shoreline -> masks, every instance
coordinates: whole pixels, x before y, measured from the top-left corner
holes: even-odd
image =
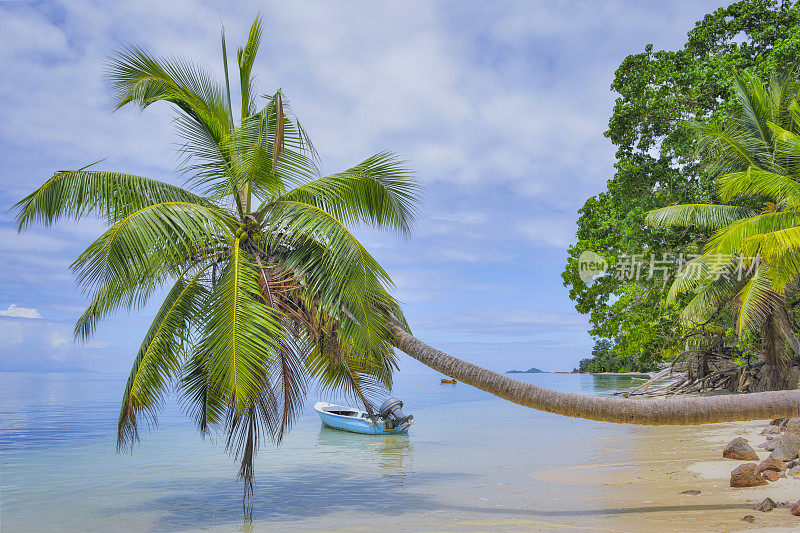
[[[616,463],[602,462],[585,463],[537,474],[540,479],[578,485],[602,486],[604,490],[602,501],[597,502],[596,524],[602,530],[657,532],[712,531],[744,531],[754,529],[773,532],[796,531],[800,529],[800,518],[790,514],[789,509],[800,497],[800,479],[784,478],[764,486],[748,488],[731,488],[729,484],[731,470],[747,462],[722,458],[722,451],[726,444],[738,436],[748,439],[762,461],[770,453],[756,447],[767,439],[760,434],[769,420],[693,426],[633,427],[628,439],[620,443],[616,437],[607,444],[629,452],[630,460]],[[780,506],[769,512],[761,512],[753,509],[768,496],[780,504],[784,501],[788,506]],[[741,520],[747,515],[755,517],[752,523]],[[701,491],[697,494],[688,494],[683,491]]]

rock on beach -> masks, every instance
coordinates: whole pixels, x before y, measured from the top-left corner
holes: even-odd
[[[731,474],[730,486],[738,488],[759,486],[769,484],[766,480],[758,474],[758,466],[754,463],[746,463],[733,470]]]
[[[798,452],[800,452],[800,435],[786,432],[779,440],[771,454],[770,457],[783,461],[790,461],[798,458]]]
[[[753,509],[763,512],[767,512],[771,511],[777,507],[777,505],[771,498],[767,498],[758,505]]]
[[[749,444],[747,440],[740,437],[737,437],[728,444],[723,451],[723,457],[732,459],[750,461],[755,461],[759,460],[758,456],[753,448]]]
[[[758,465],[758,472],[761,473],[765,471],[770,470],[781,472],[787,470],[787,465],[782,461],[771,456],[770,456]]]

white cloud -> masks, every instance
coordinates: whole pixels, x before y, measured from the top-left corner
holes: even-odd
[[[452,212],[448,213],[435,214],[431,217],[435,220],[438,220],[452,222],[456,222],[462,224],[468,224],[473,225],[482,223],[487,221],[488,218],[486,214],[481,212]]]
[[[0,318],[0,371],[14,370],[31,371],[41,371],[77,368],[104,370],[114,370],[125,369],[130,362],[130,353],[136,351],[127,344],[121,333],[131,329],[131,322],[119,328],[113,320],[103,326],[108,338],[92,340],[84,344],[74,344],[72,327],[69,322],[45,319],[33,320],[8,316]],[[142,334],[138,328],[134,328],[137,335]],[[107,339],[113,339],[113,345],[109,343]]]
[[[548,247],[564,249],[575,240],[576,224],[571,215],[555,214],[555,213],[547,217],[532,217],[521,222],[518,227],[519,231],[530,244],[537,247]]]
[[[72,340],[69,336],[57,331],[53,331],[48,334],[48,343],[52,348],[59,349],[70,345]]]
[[[0,337],[2,340],[4,346],[11,346],[22,343],[24,341],[26,332],[25,325],[14,321],[0,320]]]
[[[0,316],[13,317],[18,318],[39,319],[43,318],[40,314],[37,309],[31,308],[20,307],[15,304],[10,304],[7,310],[0,310]]]

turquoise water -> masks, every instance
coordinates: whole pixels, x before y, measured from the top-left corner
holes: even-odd
[[[631,427],[570,419],[519,407],[463,384],[438,385],[438,375],[397,375],[394,393],[405,402],[405,411],[416,416],[410,436],[370,436],[345,433],[323,428],[310,405],[318,399],[337,400],[311,392],[305,413],[280,447],[263,447],[257,459],[252,530],[348,530],[398,526],[405,530],[484,529],[523,519],[566,525],[596,507],[604,496],[596,486],[545,481],[545,474],[565,464],[620,461],[627,452],[607,446],[607,442],[632,431]],[[142,441],[132,454],[115,454],[115,425],[125,377],[93,374],[0,373],[0,528],[4,531],[107,531],[111,529],[139,531],[242,530],[241,484],[234,479],[238,468],[224,450],[224,443],[200,438],[176,405],[168,403],[156,429],[142,431]],[[626,378],[567,374],[517,374],[514,378],[564,391],[603,394],[630,383]]]

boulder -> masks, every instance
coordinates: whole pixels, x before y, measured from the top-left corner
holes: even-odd
[[[758,448],[767,450],[768,451],[773,451],[780,441],[783,435],[768,435],[765,442],[761,444],[757,445]]]
[[[789,433],[782,436],[772,452],[770,457],[784,461],[790,461],[798,458],[798,453],[800,453],[800,435]]]
[[[731,474],[730,485],[732,487],[752,487],[756,486],[767,485],[768,483],[765,479],[758,475],[757,465],[754,463],[746,463],[733,470]]]
[[[800,516],[800,500],[798,500],[798,502],[794,504],[795,505],[791,508],[790,513],[795,516]]]
[[[786,433],[789,434],[789,433],[793,434],[800,435],[800,418],[793,418],[788,420],[786,427]]]
[[[728,444],[723,451],[723,457],[733,459],[750,461],[759,459],[754,449],[749,445],[747,440],[740,437],[737,437]]]
[[[789,477],[795,477],[800,476],[800,466],[796,466],[789,468],[786,472],[786,476]]]
[[[756,517],[752,515],[745,515],[741,520],[749,523],[753,523],[756,521]]]
[[[771,498],[767,498],[762,501],[759,505],[755,506],[754,509],[762,512],[771,512],[775,507],[776,509],[777,505]]]
[[[771,435],[778,434],[782,433],[782,429],[778,426],[774,425],[768,425],[763,431],[762,429],[761,435]]]
[[[701,493],[701,491],[696,489],[689,489],[691,490],[686,490],[681,492],[681,494],[693,495],[697,495]]]
[[[786,465],[783,461],[770,456],[758,465],[759,474],[767,470],[773,470],[778,472],[782,472],[788,469]]]
[[[782,476],[780,472],[773,470],[767,470],[762,473],[762,477],[767,480],[771,482],[773,482],[779,480]]]

